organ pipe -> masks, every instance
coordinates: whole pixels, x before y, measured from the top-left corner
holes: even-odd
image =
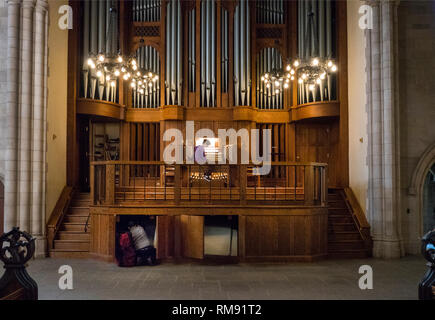
[[[182,105],[182,53],[182,28],[181,5],[179,0],[168,1],[166,23],[166,76],[165,81],[166,91],[165,98],[168,105]]]
[[[235,10],[234,21],[234,105],[251,105],[251,79],[250,56],[250,28],[249,7],[247,0],[240,1]]]
[[[196,26],[195,22],[196,16],[195,9],[193,9],[188,12],[189,18],[189,40],[189,48],[188,55],[189,53],[188,61],[188,65],[189,87],[189,92],[194,92],[195,90],[195,81],[196,77],[195,72],[195,67],[196,63],[195,58],[196,47],[195,42],[195,37],[196,33],[195,30]]]
[[[257,23],[262,24],[284,24],[284,0],[263,0],[256,2],[256,19]]]
[[[133,21],[138,22],[155,22],[160,21],[160,14],[161,0],[134,0],[132,5],[133,11]]]
[[[203,0],[201,3],[201,78],[201,89],[200,96],[201,106],[206,107],[216,107],[216,4],[214,0]]]
[[[282,56],[276,48],[263,48],[257,56],[256,60],[257,74],[256,72],[257,89],[256,93],[257,101],[257,107],[260,109],[283,109],[283,92],[282,83],[276,86],[274,82],[270,83],[269,87],[261,80],[261,76],[266,72],[270,72],[275,69],[281,69],[283,64],[282,60]]]
[[[154,81],[151,86],[146,86],[142,95],[138,90],[134,89],[132,91],[132,103],[134,108],[156,108],[160,106],[160,81]],[[160,59],[159,54],[157,50],[150,46],[144,46],[137,49],[136,54],[137,61],[140,69],[152,72],[157,75],[161,74],[160,73]]]
[[[309,59],[313,57],[328,58],[334,58],[333,45],[334,40],[332,35],[334,17],[332,7],[332,0],[298,0],[298,32],[299,58]],[[322,80],[315,90],[309,90],[308,86],[298,84],[298,103],[303,104],[318,101],[327,101],[334,100],[336,95],[335,91],[336,81],[335,75],[328,75],[325,80]]]
[[[83,12],[83,25],[82,48],[83,63],[82,68],[82,86],[81,97],[102,100],[113,102],[118,102],[117,83],[112,87],[103,77],[97,77],[95,70],[88,68],[87,59],[90,53],[95,54],[101,53],[114,54],[118,54],[118,19],[117,10],[111,10],[111,8],[117,8],[118,4],[118,0],[89,0],[84,1]]]
[[[221,92],[228,92],[228,62],[229,64],[228,57],[228,11],[224,8],[222,8],[221,11],[221,53]]]

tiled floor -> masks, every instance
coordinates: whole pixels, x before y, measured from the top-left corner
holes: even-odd
[[[43,259],[31,261],[27,272],[38,282],[40,299],[416,299],[418,283],[426,270],[425,261],[419,256],[409,256],[399,260],[380,260],[376,259],[354,260],[328,260],[316,263],[261,264],[214,265],[194,264],[196,263],[178,264],[167,263],[153,267],[118,268],[115,264],[89,260]],[[373,290],[360,290],[358,286],[359,275],[358,270],[363,263],[373,267]],[[58,271],[59,267],[66,264],[73,268],[73,290],[60,290],[57,284],[61,275]]]

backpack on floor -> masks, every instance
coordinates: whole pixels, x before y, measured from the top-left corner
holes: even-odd
[[[119,260],[118,261],[118,265],[122,267],[131,267],[136,265],[136,254],[131,237],[131,236],[128,231],[120,235],[119,242],[121,252],[121,256]]]

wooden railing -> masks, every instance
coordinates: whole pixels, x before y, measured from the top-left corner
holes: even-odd
[[[343,190],[344,194],[344,198],[349,209],[363,239],[365,243],[366,248],[372,248],[372,241],[370,233],[370,226],[364,213],[358,201],[351,188],[344,188]]]
[[[54,240],[57,233],[64,217],[71,201],[73,194],[73,187],[65,186],[52,212],[47,225],[47,233],[48,243],[49,249],[53,249],[54,245]]]
[[[181,164],[169,165],[162,162],[130,161],[100,161],[91,163],[91,201],[93,205],[111,205],[115,204],[148,202],[165,203],[170,202],[175,204],[186,203],[201,203],[212,204],[223,203],[268,205],[269,204],[293,204],[309,206],[326,206],[327,197],[326,164],[318,163],[312,163],[272,162],[269,174],[265,175],[254,175],[257,165],[237,165],[219,164],[211,165]]]

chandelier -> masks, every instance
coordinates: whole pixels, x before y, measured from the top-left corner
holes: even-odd
[[[285,70],[281,69],[275,69],[270,72],[267,72],[261,76],[261,81],[265,83],[267,88],[274,82],[277,93],[279,93],[280,88],[288,89],[289,83],[297,78],[299,84],[304,84],[308,85],[309,89],[313,91],[316,89],[316,85],[320,85],[322,81],[329,75],[336,72],[338,70],[333,60],[329,59],[324,59],[315,57],[310,59],[297,59],[294,61],[287,64]]]
[[[269,88],[271,83],[275,84],[277,94],[281,88],[287,89],[289,86],[289,82],[295,80],[297,77],[299,85],[308,85],[309,90],[312,91],[316,90],[317,85],[321,85],[323,80],[327,78],[329,74],[337,72],[337,67],[332,59],[328,58],[314,57],[308,57],[308,56],[303,59],[297,59],[292,62],[291,61],[286,65],[285,70],[274,70],[261,76],[261,80],[265,83],[267,88]],[[314,35],[314,39],[319,39],[314,19],[314,12],[311,4],[310,3],[311,9],[308,9],[306,30],[313,30]],[[308,44],[310,40],[308,32],[306,32],[304,41]],[[279,85],[283,83],[285,84],[283,86]]]
[[[116,87],[117,80],[121,78],[126,81],[131,81],[130,86],[136,89],[140,94],[144,94],[145,90],[147,86],[152,87],[153,82],[156,82],[160,77],[152,72],[141,69],[138,65],[135,56],[124,56],[119,53],[117,54],[110,53],[106,55],[102,53],[97,54],[93,53],[90,53],[87,62],[89,67],[94,70],[96,76],[103,82],[109,83],[112,87]],[[112,20],[116,20],[116,14],[117,10],[115,6],[109,8],[110,17],[108,29],[106,36],[107,39],[115,37],[112,26]]]
[[[126,81],[131,81],[130,86],[137,89],[139,93],[143,94],[148,85],[150,88],[159,78],[160,77],[152,72],[141,69],[138,65],[135,57],[130,57],[132,56],[125,57],[120,54],[115,55],[111,54],[106,55],[102,54],[94,55],[96,54],[90,54],[87,62],[90,68],[95,70],[97,78],[104,79],[113,87],[115,86],[118,79],[121,78]]]

